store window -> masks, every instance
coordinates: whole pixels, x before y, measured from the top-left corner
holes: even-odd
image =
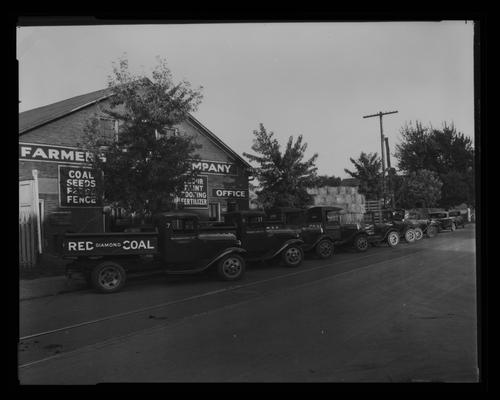
[[[119,126],[119,121],[115,119],[107,117],[100,117],[99,119],[100,125],[102,128],[106,136],[114,137],[115,140],[118,140]]]
[[[229,212],[233,211],[237,211],[238,210],[237,203],[235,202],[228,202],[227,205],[227,211]]]

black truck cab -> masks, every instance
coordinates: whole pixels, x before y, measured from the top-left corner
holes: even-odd
[[[301,249],[303,241],[300,237],[300,229],[294,228],[269,219],[265,212],[256,210],[248,210],[246,211],[235,211],[224,213],[224,225],[228,227],[234,227],[237,237],[241,242],[242,247],[247,251],[244,256],[248,261],[266,260],[270,260],[281,256],[281,258],[285,265],[292,267],[300,265],[303,258],[303,253]]]

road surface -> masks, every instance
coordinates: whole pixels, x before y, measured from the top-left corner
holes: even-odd
[[[374,247],[363,253],[340,250],[329,260],[307,259],[300,267],[291,269],[282,266],[249,265],[244,279],[238,282],[220,282],[211,274],[174,278],[162,275],[129,281],[122,292],[106,295],[85,291],[20,302],[19,380],[21,384],[91,384],[103,382],[297,382],[478,382],[475,235],[473,224],[464,229],[442,234],[413,244],[401,243],[397,248]]]

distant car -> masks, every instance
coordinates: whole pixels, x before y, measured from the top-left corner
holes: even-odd
[[[401,227],[394,223],[394,221],[383,218],[381,220],[379,215],[374,212],[368,212],[364,214],[364,229],[368,234],[368,243],[375,244],[387,243],[391,247],[395,247],[399,244]]]
[[[465,216],[458,210],[452,210],[448,212],[450,217],[455,218],[455,223],[457,228],[458,227],[465,228],[466,220]]]
[[[459,211],[439,211],[437,212],[433,212],[429,213],[429,218],[437,223],[439,228],[439,231],[444,230],[448,230],[455,231],[458,226],[465,227],[465,219],[461,216]]]
[[[373,214],[372,221],[376,221],[378,220],[381,225],[385,224],[398,232],[400,238],[404,238],[407,243],[414,243],[420,237],[424,235],[419,232],[419,226],[412,221],[405,218],[407,213],[404,209],[396,209],[388,208],[386,209],[382,209],[381,216],[381,223],[380,221],[380,217],[377,212]]]
[[[423,218],[420,213],[408,211],[396,213],[396,216],[413,228],[415,235],[415,240],[417,241],[423,239],[424,236],[430,238],[432,238],[436,236],[439,230],[438,223],[428,218]]]

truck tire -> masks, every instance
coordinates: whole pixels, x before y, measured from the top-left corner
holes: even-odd
[[[400,238],[398,232],[394,231],[390,231],[387,236],[387,244],[391,247],[395,247],[399,244]]]
[[[427,228],[426,235],[428,238],[432,238],[436,236],[437,235],[439,230],[437,226],[432,225]]]
[[[288,247],[281,253],[283,263],[287,266],[290,267],[296,267],[300,265],[303,259],[303,252],[301,248],[297,245],[292,245]]]
[[[324,259],[329,259],[333,254],[334,249],[334,245],[333,242],[327,239],[323,239],[315,246],[315,251],[319,258]]]
[[[423,238],[423,230],[419,227],[418,227],[414,229],[415,233],[415,240],[418,241],[422,240]]]
[[[112,293],[120,291],[126,282],[126,273],[123,267],[118,263],[111,261],[104,261],[94,267],[91,273],[91,283],[93,288],[103,293]]]
[[[408,243],[413,243],[416,241],[416,237],[415,230],[412,228],[408,229],[407,229],[404,234],[405,240]]]
[[[355,237],[353,243],[355,249],[359,252],[364,252],[368,249],[369,245],[368,239],[367,239],[366,235],[359,235]]]
[[[242,278],[245,272],[245,262],[243,258],[238,254],[232,253],[222,258],[217,264],[216,270],[219,277],[220,278],[225,281],[232,281],[237,280]]]

